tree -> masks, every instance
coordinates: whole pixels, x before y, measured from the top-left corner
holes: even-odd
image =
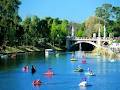
[[[51,27],[51,31],[50,36],[51,38],[51,42],[54,46],[56,40],[58,27],[57,24],[58,26],[57,21],[58,20],[53,20],[52,26]]]
[[[20,4],[21,4],[19,0],[1,0],[0,3],[0,32],[1,40],[0,38],[1,45],[7,41],[7,43],[8,41],[10,45],[14,43],[15,39],[15,34],[19,24],[20,20],[21,20],[19,16],[18,15],[18,9]]]
[[[58,33],[59,39],[58,38],[59,44],[64,44],[65,46],[66,37],[68,34],[68,21],[66,20],[62,20],[62,22],[60,26],[61,29],[60,30]]]
[[[113,6],[112,9],[111,14],[112,12],[112,17],[113,17],[115,21],[119,22],[120,20],[120,7],[117,7]]]
[[[24,39],[25,45],[29,45],[28,44],[30,40],[30,34],[32,33],[31,26],[32,25],[31,21],[31,17],[26,17],[24,21],[22,23],[24,30]]]
[[[31,30],[32,28],[31,32],[31,36],[30,34],[31,39],[32,40],[30,40],[32,45],[34,46],[38,43],[39,39],[39,35],[40,37],[39,32],[39,28],[40,18],[36,16],[32,16],[31,19]]]
[[[120,7],[116,6],[112,6],[111,4],[104,4],[100,7],[96,8],[96,12],[95,13],[97,14],[95,15],[104,19],[104,21],[107,21],[107,26],[106,24],[107,28],[107,31],[108,33],[113,35],[114,36],[120,36],[119,32],[120,34],[120,26],[119,28],[120,20]]]
[[[88,37],[92,37],[93,33],[98,33],[99,28],[101,28],[104,26],[102,25],[104,22],[102,19],[95,16],[92,16],[88,18],[89,19],[85,21],[85,30],[86,28],[84,35],[84,36]],[[104,29],[100,29],[102,30]]]
[[[96,16],[101,18],[105,20],[105,21],[109,21],[110,20],[112,16],[111,17],[112,5],[110,4],[104,4],[100,7],[97,7],[95,13]]]
[[[76,36],[79,37],[84,37],[85,31],[85,23],[81,23],[83,24],[79,24],[79,27],[77,31],[76,29]]]
[[[60,20],[57,18],[56,18],[52,20],[51,30],[50,35],[51,43],[54,45],[61,46],[65,46],[66,42],[65,44],[66,40],[66,36],[68,35],[68,21],[66,20]]]
[[[23,38],[24,34],[24,30],[22,25],[17,26],[19,27],[16,31],[16,37],[15,35],[16,39],[16,44],[20,46],[21,45],[23,45],[24,37]]]

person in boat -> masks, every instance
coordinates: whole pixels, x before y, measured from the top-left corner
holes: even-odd
[[[71,58],[75,58],[75,53],[73,52],[71,56]]]
[[[42,84],[43,83],[39,80],[35,80],[31,83],[35,86],[38,86]]]
[[[88,72],[91,71],[90,67],[89,69],[88,67]]]
[[[53,75],[54,74],[52,70],[51,69],[50,67],[47,72],[43,74],[48,75]]]
[[[35,66],[34,68],[33,64],[31,70],[31,71],[33,75],[36,71]]]
[[[83,70],[80,66],[79,64],[75,69],[74,71],[77,72],[83,72]]]
[[[94,76],[95,75],[91,69],[89,67],[88,69],[88,73],[89,75]]]
[[[95,75],[92,70],[88,72],[91,74],[89,75],[95,76]]]
[[[85,56],[83,54],[82,59],[82,63],[85,64],[86,62]]]
[[[89,84],[87,84],[87,79],[85,78],[83,78],[81,82],[80,81],[79,86],[85,87]]]
[[[89,67],[88,69],[88,72],[91,73],[92,73],[92,71]]]
[[[87,78],[86,77],[81,80],[83,81],[87,81]]]
[[[82,60],[82,63],[85,64],[86,64],[86,60]]]
[[[23,67],[22,70],[22,71],[27,72],[28,72],[29,68],[27,65]]]

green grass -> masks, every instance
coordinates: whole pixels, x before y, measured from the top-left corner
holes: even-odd
[[[38,48],[33,46],[24,46],[12,47],[6,46],[5,52],[3,53],[9,53],[22,52],[31,52],[36,51],[40,51],[42,50]]]

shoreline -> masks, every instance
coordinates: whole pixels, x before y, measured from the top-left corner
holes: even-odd
[[[43,48],[32,46],[22,46],[14,47],[6,46],[5,50],[1,50],[0,53],[1,54],[9,54],[20,53],[33,52],[44,52],[45,49],[47,49],[47,48]],[[65,51],[62,49],[56,49],[56,46],[54,49],[53,47],[51,48],[57,51]]]
[[[0,50],[0,54],[8,54],[19,53],[32,52],[40,52],[45,50],[43,48],[39,48],[32,46],[24,46],[12,47],[6,46],[6,49],[1,51]]]

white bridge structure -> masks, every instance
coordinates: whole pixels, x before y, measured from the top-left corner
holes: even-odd
[[[74,34],[74,28],[72,25],[72,29],[71,32],[72,30],[71,36],[67,36],[66,39],[66,46],[67,50],[70,50],[72,46],[73,47],[75,46],[73,45],[79,44],[79,50],[81,50],[81,44],[83,43],[87,43],[93,45],[95,47],[99,47],[97,48],[102,47],[103,47],[111,49],[110,45],[112,45],[113,38],[107,37],[106,36],[106,29],[104,25],[104,35],[102,38],[100,35],[100,29],[99,27],[98,37],[94,37],[90,38],[86,37],[76,37]],[[120,47],[117,48],[120,49]]]
[[[66,40],[66,46],[68,50],[72,47],[77,44],[79,44],[79,49],[81,49],[81,43],[87,43],[92,45],[96,47],[102,47],[100,46],[104,47],[107,47],[110,43],[111,45],[111,39],[109,38],[100,38],[98,37],[94,38],[80,37],[82,38],[76,37],[70,37],[68,36]]]

